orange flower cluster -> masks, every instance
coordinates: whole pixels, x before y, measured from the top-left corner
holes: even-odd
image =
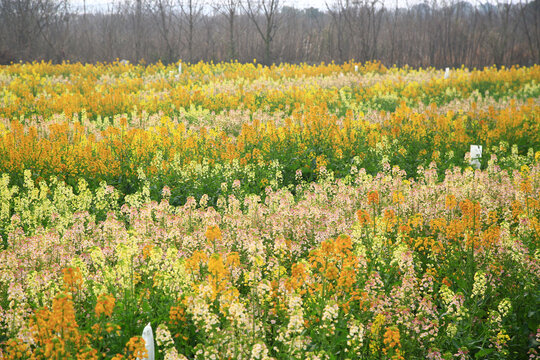
[[[97,359],[97,351],[91,347],[89,336],[80,332],[75,316],[75,310],[71,295],[67,293],[63,293],[56,297],[53,301],[51,310],[47,309],[42,309],[37,311],[35,318],[30,321],[30,327],[34,344],[33,349],[32,357],[38,359],[58,359],[75,357],[79,359]]]
[[[234,298],[239,293],[232,284],[231,277],[231,270],[240,265],[239,253],[233,251],[225,254],[215,253],[209,256],[203,251],[196,250],[190,258],[186,259],[186,269],[190,271],[194,283],[193,285],[196,290],[199,284],[206,284],[210,286],[211,292],[211,299],[214,300],[219,297],[230,299]],[[221,232],[217,226],[210,226],[206,232],[207,238],[214,240],[221,236]]]
[[[374,191],[370,191],[368,194],[368,204],[373,205],[375,205],[374,206],[379,204],[379,194],[376,190]]]
[[[323,242],[320,247],[310,252],[309,261],[313,276],[310,291],[312,293],[316,293],[325,298],[330,294],[335,293],[341,296],[352,293],[354,285],[357,279],[358,265],[358,258],[352,253],[352,242],[350,237],[342,235],[335,239],[331,239]]]
[[[62,270],[63,274],[63,279],[65,290],[69,292],[73,293],[78,290],[81,286],[83,282],[82,275],[80,269],[73,267],[69,267]]]
[[[123,354],[118,354],[111,359],[114,360],[120,360],[124,359],[129,360],[134,360],[143,359],[148,357],[148,350],[146,349],[146,345],[145,340],[139,336],[135,336],[130,339],[126,345],[125,350],[126,356],[122,355]]]
[[[96,316],[101,316],[102,314],[108,317],[110,317],[112,314],[115,304],[115,299],[112,295],[108,294],[103,294],[99,296],[95,309]]]
[[[210,243],[214,243],[216,240],[220,240],[222,237],[221,231],[220,229],[217,225],[213,225],[208,227],[205,234],[207,238]]]
[[[401,360],[405,358],[401,354],[400,347],[401,349],[400,334],[398,327],[390,327],[385,331],[384,336],[383,342],[385,346],[382,353],[386,354],[393,353],[390,359],[397,360]]]

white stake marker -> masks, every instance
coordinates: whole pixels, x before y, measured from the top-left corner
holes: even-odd
[[[148,323],[148,324],[144,329],[142,334],[142,338],[145,340],[146,346],[145,344],[148,354],[147,358],[141,359],[142,360],[155,360],[154,349],[154,341],[152,329],[150,323]]]
[[[482,146],[480,145],[471,145],[470,148],[470,165],[476,169],[479,169],[481,164],[480,165],[480,160],[482,156]]]
[[[450,68],[448,67],[446,67],[444,77],[444,79],[448,79],[450,75]]]

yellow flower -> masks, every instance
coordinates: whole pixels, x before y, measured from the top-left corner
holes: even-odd
[[[510,339],[511,338],[507,335],[505,330],[504,329],[500,331],[499,331],[497,335],[497,343],[502,346],[506,344]]]
[[[378,334],[382,325],[383,325],[386,320],[385,316],[381,314],[377,314],[377,315],[371,326],[371,332],[375,338]]]
[[[222,238],[222,234],[220,228],[216,225],[212,225],[207,228],[205,235],[210,242],[216,242],[214,241],[219,240]]]
[[[395,204],[399,204],[403,203],[404,199],[402,192],[396,191],[394,191],[392,195],[393,199],[393,201]]]

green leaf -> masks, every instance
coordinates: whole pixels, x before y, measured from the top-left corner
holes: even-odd
[[[485,357],[490,354],[495,350],[493,349],[483,349],[476,353],[475,357],[476,359],[480,359]]]

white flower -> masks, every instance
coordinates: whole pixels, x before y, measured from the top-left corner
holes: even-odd
[[[338,305],[334,303],[335,304],[327,304],[323,310],[322,321],[326,323],[333,323],[337,318],[339,313],[339,309]]]
[[[354,349],[357,347],[361,347],[363,343],[364,339],[365,330],[364,325],[356,321],[351,321],[348,323],[349,333],[347,336],[347,345],[353,348]]]
[[[251,354],[251,359],[267,359],[268,357],[268,350],[265,345],[264,343],[257,343],[253,346]]]
[[[174,348],[170,348],[172,349],[168,350],[165,356],[164,360],[188,360],[186,359],[188,358],[181,354],[178,354],[177,350]]]
[[[250,322],[248,318],[246,310],[243,304],[242,304],[238,302],[234,302],[232,303],[231,303],[228,309],[229,314],[231,321],[235,322],[240,328],[249,329],[250,327]]]
[[[162,349],[168,349],[174,346],[174,342],[172,338],[172,336],[166,325],[162,324],[160,324],[156,330],[156,337],[155,339],[158,346]]]

